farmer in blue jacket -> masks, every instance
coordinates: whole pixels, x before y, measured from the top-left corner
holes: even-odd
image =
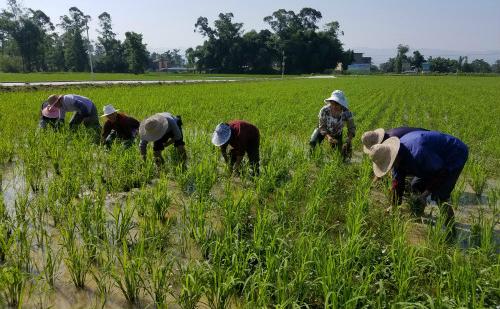
[[[373,145],[369,150],[369,155],[373,162],[373,169],[376,177],[383,177],[392,167],[392,190],[395,196],[395,203],[400,204],[405,188],[405,176],[414,176],[411,185],[411,190],[418,194],[418,198],[425,207],[428,195],[441,205],[441,210],[446,216],[445,223],[454,229],[454,213],[452,207],[447,202],[459,176],[468,158],[468,147],[456,137],[436,131],[421,131],[417,130],[406,134],[401,137],[390,137],[382,143]]]
[[[373,145],[381,143],[387,139],[391,137],[396,137],[400,138],[409,133],[416,131],[430,131],[422,128],[412,127],[408,127],[404,126],[402,127],[393,128],[388,130],[384,130],[383,128],[379,128],[372,131],[368,131],[362,134],[361,140],[363,145],[363,151],[367,154],[369,154],[369,150]]]

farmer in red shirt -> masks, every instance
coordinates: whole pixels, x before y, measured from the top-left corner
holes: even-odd
[[[216,128],[213,134],[212,141],[213,144],[221,148],[222,155],[227,163],[229,163],[230,171],[238,172],[245,153],[248,155],[249,161],[252,168],[252,175],[259,175],[259,150],[260,134],[257,127],[243,120],[234,120],[227,123],[220,123]],[[228,145],[232,146],[229,152],[230,157],[229,159],[227,151]]]
[[[136,119],[116,110],[112,105],[106,105],[103,109],[104,114],[100,117],[106,117],[107,119],[104,125],[101,136],[101,140],[105,145],[109,147],[113,142],[117,138],[121,140],[126,147],[130,147],[133,143],[137,134],[140,123]]]

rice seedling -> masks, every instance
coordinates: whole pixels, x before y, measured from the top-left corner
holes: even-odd
[[[469,168],[470,177],[469,182],[477,197],[480,198],[486,186],[487,175],[487,171],[486,170],[481,162],[471,162],[470,169]]]
[[[203,268],[199,265],[187,265],[185,266],[181,266],[180,283],[182,285],[181,290],[177,298],[178,304],[184,309],[192,309],[196,307],[205,290],[204,281],[205,274]]]
[[[27,292],[29,275],[24,271],[16,266],[3,266],[0,270],[0,295],[2,295],[2,299],[6,302],[8,306],[21,308],[23,305],[23,301],[25,293]]]
[[[133,304],[138,303],[143,287],[142,280],[142,275],[145,267],[144,244],[143,242],[139,242],[135,247],[129,248],[126,241],[122,238],[122,243],[121,250],[116,252],[116,258],[118,262],[118,266],[112,271],[112,277],[116,285],[120,290],[127,301]]]
[[[147,279],[144,280],[143,284],[145,290],[153,300],[156,308],[168,308],[168,300],[167,302],[168,295],[172,293],[173,273],[172,271],[173,263],[172,257],[168,256],[157,256],[146,260],[145,262],[147,270]]]
[[[76,234],[76,228],[75,223],[70,220],[67,225],[61,228],[60,231],[63,241],[63,246],[65,251],[64,260],[72,281],[76,288],[81,289],[85,287],[86,278],[91,266],[91,257],[87,249],[84,245],[80,244]]]

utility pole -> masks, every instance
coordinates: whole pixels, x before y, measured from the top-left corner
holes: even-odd
[[[281,76],[282,74],[282,79],[284,78],[285,66],[285,58],[286,60],[284,49],[282,51],[282,72]]]
[[[86,29],[88,44],[89,61],[90,63],[91,77],[92,81],[94,78],[93,65],[92,56],[91,45],[89,37],[89,33],[88,31],[89,29],[88,24],[88,20],[86,19],[85,21],[86,25]]]

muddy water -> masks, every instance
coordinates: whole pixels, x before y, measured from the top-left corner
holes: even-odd
[[[21,166],[17,165],[14,163],[8,163],[0,167],[2,170],[1,186],[1,190],[3,194],[3,201],[10,215],[13,213],[15,208],[15,202],[19,195],[27,194],[27,187],[25,179],[22,173]]]

